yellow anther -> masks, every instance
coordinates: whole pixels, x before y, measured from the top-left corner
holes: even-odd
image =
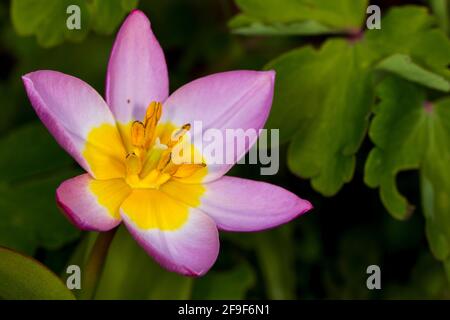
[[[144,145],[145,139],[145,128],[143,123],[139,121],[134,121],[131,127],[131,139],[132,145],[137,147],[141,147]]]
[[[179,141],[180,142],[184,135],[190,130],[191,126],[192,125],[188,123],[188,124],[183,125],[181,128],[172,135],[171,140],[168,144],[168,147],[172,147],[176,145]]]
[[[197,171],[207,166],[203,163],[201,164],[184,164],[178,167],[177,171],[173,174],[174,177],[179,178],[185,178],[191,176]]]
[[[186,131],[186,132],[190,130],[191,126],[191,124],[187,123],[188,124],[184,124],[181,129],[182,130]]]
[[[140,158],[133,152],[134,153],[129,153],[126,158],[126,165],[127,173],[130,175],[135,175],[139,174],[142,168],[142,164]]]
[[[162,113],[162,104],[158,102],[152,101],[154,102],[151,102],[147,109],[144,122],[145,130],[145,145],[147,148],[151,146],[154,142],[156,133],[156,127]]]
[[[157,102],[153,101],[154,102],[151,102],[147,108],[145,117],[144,122],[146,126],[148,122],[151,118],[152,118],[155,113],[156,109]]]
[[[182,161],[181,164],[175,162],[175,156],[183,157],[185,149],[177,150],[178,146],[182,147],[187,140],[182,139],[191,128],[191,124],[187,123],[173,133],[169,142],[165,142],[167,138],[164,136],[164,144],[159,140],[162,138],[157,136],[157,126],[162,114],[162,103],[153,101],[149,105],[146,111],[145,117],[142,122],[138,121],[133,122],[131,126],[131,142],[133,151],[126,156],[126,182],[134,188],[153,188],[157,189],[172,178],[183,178],[192,176],[194,173],[206,166],[205,164],[190,163],[190,161]]]
[[[174,164],[172,161],[170,161],[163,170],[163,172],[168,174],[171,175],[175,174],[175,173],[178,169],[179,165]]]
[[[162,105],[160,102],[152,101],[147,108],[144,122],[146,126],[152,120],[157,120],[154,122],[158,122],[160,119],[162,112]]]
[[[160,171],[161,171],[170,163],[171,159],[171,150],[165,150],[162,154],[156,169]]]
[[[154,143],[155,138],[156,134],[156,123],[149,123],[145,128],[145,145],[147,148],[153,145]]]
[[[157,104],[156,113],[156,121],[157,123],[160,119],[162,114],[162,104],[160,103]]]

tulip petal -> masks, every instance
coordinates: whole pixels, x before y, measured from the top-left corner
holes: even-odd
[[[107,231],[117,226],[121,221],[119,207],[131,192],[131,190],[128,186],[122,179],[102,180],[94,180],[86,173],[63,182],[58,188],[56,193],[57,197],[57,203],[71,222],[79,228],[83,230],[94,231]]]
[[[171,122],[178,126],[188,123],[194,125],[192,131],[192,140],[197,149],[204,151],[217,141],[201,134],[195,124],[196,121],[201,121],[203,134],[207,129],[218,129],[222,137],[226,137],[226,129],[236,129],[245,131],[252,128],[255,135],[249,135],[247,140],[240,144],[228,140],[220,149],[223,154],[223,161],[216,161],[203,152],[205,161],[208,165],[208,175],[202,180],[205,182],[215,180],[223,175],[242,157],[256,141],[259,134],[259,130],[263,128],[268,116],[272,102],[273,96],[275,71],[264,72],[254,71],[232,71],[215,74],[198,79],[185,85],[173,93],[164,104],[162,122]]]
[[[127,123],[134,120],[142,120],[148,105],[153,101],[161,102],[165,101],[168,95],[168,73],[163,51],[153,33],[148,19],[142,11],[134,10],[126,19],[117,35],[111,54],[109,62],[106,83],[106,100],[117,120],[122,123]]]
[[[155,190],[134,190],[131,196],[125,200],[121,207],[122,218],[127,228],[139,244],[160,264],[171,271],[190,276],[199,276],[205,274],[211,267],[217,258],[219,247],[218,231],[213,220],[198,209],[192,208],[167,196],[163,193]],[[149,201],[141,201],[145,198]]]
[[[91,87],[80,79],[54,71],[35,71],[22,77],[28,96],[38,116],[60,145],[88,172],[94,177],[105,179],[123,176],[124,171],[123,162],[125,151],[112,114],[102,97]],[[103,170],[105,163],[111,164],[107,170]],[[103,133],[91,135],[93,131],[98,132],[99,130]]]
[[[219,229],[229,231],[258,231],[274,227],[288,222],[300,215],[312,209],[311,203],[280,187],[268,183],[233,177],[226,176],[213,182],[204,185],[206,191],[202,197],[201,204],[199,208],[213,218]]]

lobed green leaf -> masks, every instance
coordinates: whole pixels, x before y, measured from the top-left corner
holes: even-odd
[[[379,187],[382,201],[391,214],[398,219],[406,219],[411,212],[411,206],[405,197],[401,195],[396,186],[396,175],[401,171],[415,169],[420,170],[423,209],[425,214],[427,236],[434,255],[441,260],[447,260],[450,256],[450,169],[448,165],[450,161],[450,99],[446,98],[434,102],[428,101],[425,90],[412,83],[394,77],[390,77],[381,83],[377,91],[381,101],[375,110],[375,116],[370,129],[370,136],[375,145],[368,158],[365,170],[365,182],[372,187]]]
[[[287,53],[269,63],[266,68],[277,70],[275,98],[267,127],[273,129],[280,129],[280,143],[291,141],[288,151],[288,165],[292,172],[301,177],[311,179],[312,187],[328,197],[336,194],[344,184],[352,179],[355,166],[355,156],[358,151],[366,133],[372,105],[374,100],[375,71],[384,70],[436,90],[449,91],[450,40],[436,26],[435,21],[424,8],[415,6],[406,6],[390,10],[382,21],[382,30],[369,30],[359,38],[339,39],[329,39],[317,50],[307,47],[300,48]]]

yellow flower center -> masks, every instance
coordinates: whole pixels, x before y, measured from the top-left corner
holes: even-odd
[[[150,188],[157,189],[163,184],[173,178],[180,179],[187,178],[193,175],[198,171],[206,166],[204,163],[193,163],[190,161],[186,163],[173,162],[173,149],[178,146],[182,148],[187,146],[180,146],[186,133],[190,130],[191,124],[185,124],[180,128],[176,128],[172,125],[165,125],[165,128],[158,128],[158,123],[161,117],[162,111],[162,104],[158,102],[153,102],[148,106],[144,121],[134,121],[131,125],[129,132],[130,150],[127,154],[125,159],[126,171],[126,181],[132,188]],[[171,131],[170,136],[162,131]]]
[[[206,166],[202,161],[201,155],[189,141],[187,132],[191,129],[189,123],[179,127],[169,122],[165,123],[159,123],[161,116],[162,103],[152,102],[149,106],[143,121],[136,121],[125,124],[103,124],[90,130],[83,151],[83,156],[95,178],[90,182],[90,191],[96,195],[98,202],[106,207],[111,215],[118,219],[120,207],[141,228],[146,229],[157,228],[161,230],[175,230],[185,223],[190,207],[197,207],[200,203],[201,196],[205,191],[205,187],[201,183],[207,172]],[[180,150],[187,156],[179,158]]]

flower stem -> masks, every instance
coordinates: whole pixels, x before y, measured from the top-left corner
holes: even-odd
[[[79,297],[83,300],[88,300],[93,299],[97,289],[98,283],[102,273],[103,269],[110,245],[118,228],[115,228],[109,231],[99,233],[91,251],[88,259],[85,265],[83,273],[82,289]]]

